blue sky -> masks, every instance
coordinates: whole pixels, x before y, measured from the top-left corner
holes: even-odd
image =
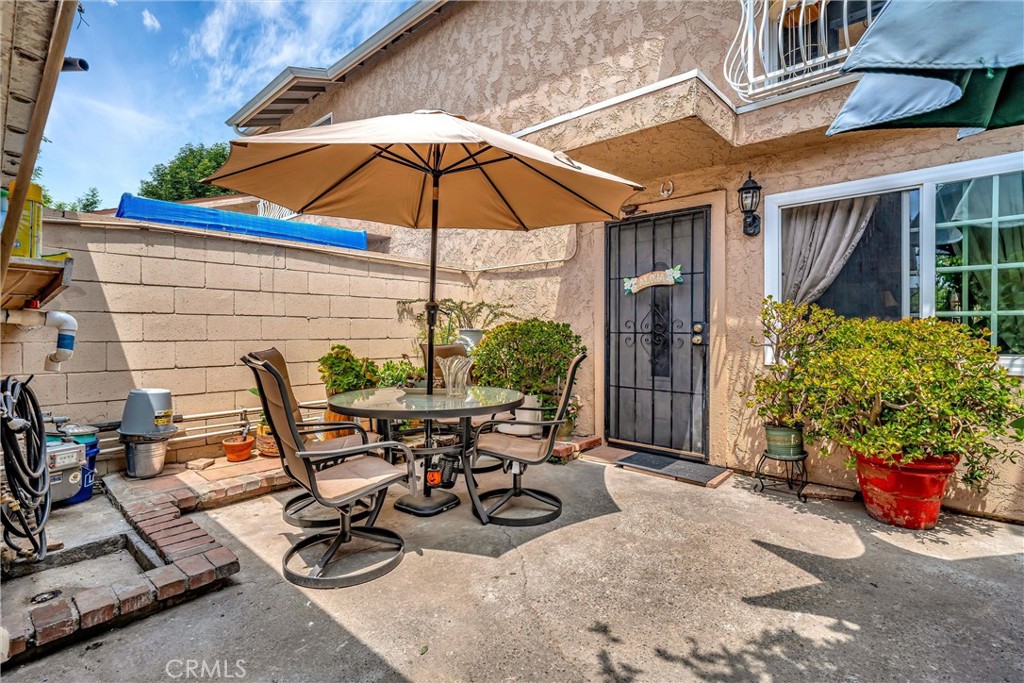
[[[103,207],[115,207],[122,192],[134,192],[155,164],[168,161],[185,142],[212,143],[236,137],[224,121],[286,66],[327,67],[412,4],[411,0],[366,2],[327,0],[288,2],[279,0],[200,2],[148,0],[83,0],[84,20],[72,32],[66,54],[86,59],[91,67],[87,73],[63,73],[60,78],[46,128],[50,143],[43,143],[39,164],[43,169],[42,181],[56,200],[72,201],[92,185],[99,188]]]

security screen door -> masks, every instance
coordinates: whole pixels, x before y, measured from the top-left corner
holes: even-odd
[[[706,460],[707,432],[706,407],[707,388],[708,304],[708,247],[709,207],[640,217],[607,225],[606,405],[606,437],[611,445],[693,459]]]

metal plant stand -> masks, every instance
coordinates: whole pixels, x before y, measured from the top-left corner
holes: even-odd
[[[766,488],[779,489],[783,487],[791,491],[795,489],[797,498],[802,502],[807,503],[807,497],[802,493],[808,484],[808,475],[805,462],[808,453],[804,451],[795,456],[781,456],[770,454],[766,449],[759,460],[754,474],[758,481],[758,490],[763,492]],[[766,484],[766,478],[762,470],[767,460],[771,460],[783,463],[785,474],[785,480],[775,480],[771,483]]]

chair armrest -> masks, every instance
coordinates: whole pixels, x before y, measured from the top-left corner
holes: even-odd
[[[362,437],[364,445],[368,439],[366,429],[356,422],[342,421],[335,422],[319,421],[309,421],[305,422],[296,423],[297,430],[300,435],[304,435],[335,431],[341,429],[355,429]]]
[[[563,424],[566,420],[535,421],[514,420],[489,420],[478,426],[474,434],[474,439],[478,438],[485,428],[495,425],[507,424],[511,425],[526,426],[554,427]]]

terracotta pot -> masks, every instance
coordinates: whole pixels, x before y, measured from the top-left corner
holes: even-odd
[[[913,529],[931,529],[936,525],[948,480],[959,461],[959,456],[931,457],[900,465],[869,456],[855,454],[857,462],[857,473],[867,513],[875,519],[896,526]]]
[[[222,444],[228,461],[234,462],[238,462],[246,460],[252,455],[252,451],[255,441],[254,436],[246,436],[244,439],[240,436],[234,436],[223,440]]]

